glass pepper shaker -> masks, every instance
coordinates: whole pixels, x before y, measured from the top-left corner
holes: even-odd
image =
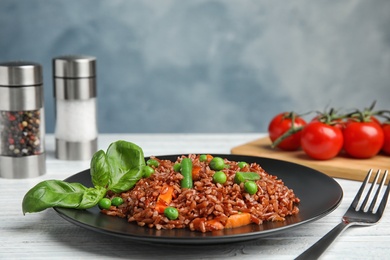
[[[44,110],[44,96],[42,70],[41,65],[33,62],[12,61],[10,62],[0,63],[0,177],[16,179],[36,177],[44,174],[46,170],[44,141],[45,135]]]
[[[97,97],[96,82],[96,58],[91,56],[69,55],[67,56],[60,56],[53,59],[53,77],[56,114],[55,136],[56,140],[56,158],[64,160],[89,160],[97,150],[97,143],[98,135],[96,115],[96,101]]]

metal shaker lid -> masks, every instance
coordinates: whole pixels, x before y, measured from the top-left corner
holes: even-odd
[[[77,55],[64,55],[66,56],[61,56],[53,58],[53,73],[54,77],[70,78],[74,78],[95,77],[96,75],[96,58],[91,56]]]
[[[32,62],[20,61],[13,61],[9,62],[0,63],[0,86],[24,86],[39,85],[43,83],[42,68],[40,64]]]

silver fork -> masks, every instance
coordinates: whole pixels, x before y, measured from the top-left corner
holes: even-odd
[[[344,215],[340,224],[339,224],[330,231],[323,237],[304,252],[295,259],[317,259],[345,229],[353,225],[359,225],[364,226],[376,224],[382,216],[386,206],[390,190],[390,180],[387,186],[387,188],[378,207],[377,205],[378,198],[385,183],[388,173],[386,169],[380,183],[376,190],[375,196],[372,198],[373,193],[380,175],[380,170],[377,171],[375,178],[364,198],[363,193],[371,177],[372,169],[370,169],[354,199],[349,208]],[[371,201],[371,204],[367,204]]]

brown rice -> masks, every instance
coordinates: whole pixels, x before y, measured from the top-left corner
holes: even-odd
[[[297,204],[301,201],[295,195],[293,191],[284,185],[283,181],[274,176],[269,174],[257,163],[252,163],[240,169],[237,162],[224,159],[225,163],[230,167],[223,169],[228,178],[224,184],[214,183],[212,177],[215,171],[210,169],[209,161],[201,162],[198,155],[191,154],[187,156],[192,160],[194,166],[200,166],[199,179],[193,180],[193,188],[187,189],[182,189],[179,182],[183,177],[180,173],[173,171],[173,165],[181,161],[185,156],[178,157],[176,162],[161,160],[155,157],[151,157],[159,162],[159,166],[155,168],[155,173],[148,178],[142,178],[131,190],[118,194],[108,193],[108,197],[119,196],[123,198],[124,203],[117,207],[113,206],[108,210],[101,210],[104,214],[126,218],[131,222],[135,222],[139,225],[159,229],[187,228],[203,232],[212,231],[215,227],[207,224],[207,220],[216,219],[224,225],[229,216],[243,212],[250,212],[251,222],[259,225],[266,221],[284,221],[286,216],[297,214],[299,210]],[[169,206],[175,207],[179,213],[179,217],[175,220],[170,220],[155,209],[157,199],[165,184],[174,187],[174,197]],[[243,183],[239,184],[234,182],[234,176],[237,171],[257,172],[261,178],[256,181],[258,192],[252,195],[244,191]]]

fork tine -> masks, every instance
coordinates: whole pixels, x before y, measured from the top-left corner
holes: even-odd
[[[382,190],[386,180],[388,172],[386,169],[383,175],[379,186],[377,190],[374,198],[370,206],[368,211],[373,212],[375,206],[380,193],[381,193]],[[377,171],[380,172],[380,170]]]
[[[384,195],[383,194],[383,198],[378,208],[378,212],[381,214],[383,213],[386,206],[390,191],[390,179],[387,184],[387,188]],[[388,172],[386,169],[385,174],[387,177]]]
[[[376,174],[375,178],[371,185],[369,190],[361,206],[361,210],[362,208],[363,212],[373,192],[377,182],[378,181],[381,170],[379,169]],[[371,206],[374,205],[378,195],[379,195],[377,191],[373,204],[372,202],[371,205]],[[376,190],[379,191],[380,189]],[[371,210],[371,207],[370,208]]]
[[[351,207],[356,209],[359,202],[362,194],[371,176],[372,170],[373,169],[370,169],[367,174],[367,175],[364,180],[362,184],[353,201],[351,204]]]

